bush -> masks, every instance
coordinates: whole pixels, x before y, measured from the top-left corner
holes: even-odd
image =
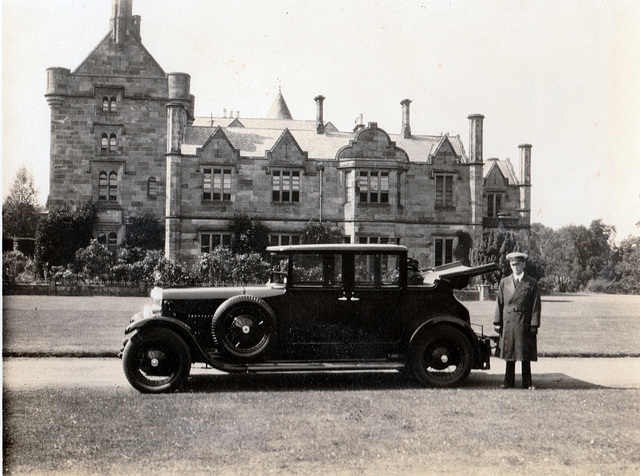
[[[110,278],[114,261],[113,255],[105,246],[100,244],[94,238],[87,247],[76,252],[76,265],[79,270],[79,274],[84,278],[91,281],[106,281]]]
[[[27,270],[31,262],[24,254],[19,251],[10,251],[3,254],[3,283],[9,284],[13,284],[17,281],[19,276],[23,275]]]
[[[268,280],[269,276],[270,267],[269,263],[263,260],[261,254],[253,252],[255,253],[242,254],[234,256],[233,278],[234,282],[240,284],[263,284]]]

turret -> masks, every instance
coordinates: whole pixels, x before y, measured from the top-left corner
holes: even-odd
[[[58,107],[62,104],[64,100],[68,95],[68,89],[70,73],[70,70],[66,68],[56,67],[46,69],[47,81],[47,85],[45,95],[46,100],[51,108]]]

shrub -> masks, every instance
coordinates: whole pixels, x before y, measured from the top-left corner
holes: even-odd
[[[234,260],[233,275],[234,282],[242,284],[259,284],[264,283],[268,280],[270,267],[269,263],[263,260],[260,254],[256,252],[244,254],[236,255]]]
[[[3,283],[9,284],[13,284],[17,281],[18,277],[27,271],[30,261],[24,254],[19,251],[11,251],[3,253]]]
[[[86,279],[96,281],[104,281],[108,280],[111,274],[111,269],[114,263],[113,254],[104,246],[99,243],[94,238],[87,247],[76,252],[76,264],[81,276]]]

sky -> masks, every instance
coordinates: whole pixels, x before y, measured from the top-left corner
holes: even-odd
[[[133,14],[141,16],[141,41],[166,72],[189,72],[197,117],[221,116],[223,109],[239,111],[241,117],[265,117],[280,88],[295,119],[315,120],[315,95],[324,95],[324,118],[343,130],[352,130],[358,114],[394,135],[400,131],[403,98],[411,99],[411,126],[413,134],[435,135],[443,133],[460,136],[469,152],[469,114],[484,114],[484,158],[509,158],[518,172],[520,143],[532,144],[532,221],[556,229],[569,224],[588,226],[596,218],[617,228],[617,240],[640,235],[640,126],[640,1],[633,0],[525,0],[451,0],[447,1],[379,0],[254,0],[133,0]],[[49,143],[50,111],[44,97],[47,67],[77,68],[109,31],[111,0],[2,0],[2,194],[5,198],[21,164],[34,174],[43,205],[49,189]]]

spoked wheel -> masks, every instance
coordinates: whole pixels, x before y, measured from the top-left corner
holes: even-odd
[[[230,299],[221,305],[217,310],[212,320],[212,333],[214,340],[220,344],[225,352],[237,358],[246,359],[255,359],[263,354],[266,350],[275,333],[276,323],[275,315],[269,306],[263,300],[250,295],[241,295]]]
[[[144,393],[159,393],[173,391],[186,383],[190,371],[191,363],[189,350],[183,339],[178,334],[168,329],[158,328],[144,331],[135,335],[126,345],[123,354],[123,368],[126,378],[133,387]]]
[[[430,334],[420,338],[414,347],[412,363],[414,374],[420,383],[426,386],[441,387],[450,387],[458,385],[468,376],[472,365],[472,350],[469,341],[461,331],[451,327],[440,327],[432,330]]]

